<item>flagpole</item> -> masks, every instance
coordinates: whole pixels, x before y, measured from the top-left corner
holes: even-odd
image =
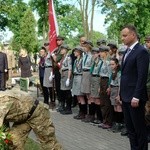
[[[57,45],[56,40],[58,33],[58,28],[55,12],[53,2],[53,0],[49,0],[49,49],[51,54],[52,54],[54,50],[55,48],[56,50]],[[53,85],[52,89],[53,101],[57,100],[56,99],[55,92],[55,82],[53,77]],[[54,60],[52,56],[53,55],[51,55],[52,65],[52,71],[54,75]],[[53,110],[53,107],[52,108]]]

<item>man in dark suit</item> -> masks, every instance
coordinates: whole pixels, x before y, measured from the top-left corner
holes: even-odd
[[[128,47],[123,57],[122,64],[120,90],[120,97],[122,101],[123,110],[125,119],[126,126],[129,134],[129,138],[130,142],[131,150],[148,150],[147,134],[145,120],[145,104],[148,99],[147,94],[146,86],[148,70],[149,62],[149,58],[147,50],[141,45],[139,44],[138,39],[136,28],[132,25],[127,25],[122,29],[121,34],[121,38],[124,44]]]
[[[0,91],[5,91],[6,87],[6,74],[8,70],[8,66],[7,55],[1,51],[1,46],[0,48]]]

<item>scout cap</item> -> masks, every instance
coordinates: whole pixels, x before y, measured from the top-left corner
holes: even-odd
[[[92,48],[92,52],[98,52],[98,54],[100,50],[98,49],[100,48],[94,47]]]
[[[72,50],[76,51],[77,49],[77,51],[84,52],[83,48],[81,46],[77,46]]]
[[[124,54],[125,50],[126,52],[127,46],[125,45],[121,45],[120,47],[119,45],[118,52],[118,53],[123,54]]]
[[[145,37],[145,41],[150,41],[150,35],[149,35]]]
[[[114,48],[117,49],[117,45],[114,43],[110,43],[112,42],[108,43],[107,47],[108,45],[110,48]]]
[[[71,50],[70,49],[68,45],[61,45],[61,49]]]
[[[106,45],[106,40],[104,39],[101,39],[97,40],[97,45],[101,45],[102,44]]]
[[[89,40],[87,40],[82,44],[88,44],[93,47],[93,43]]]
[[[99,47],[99,51],[102,52],[109,52],[110,48],[107,46],[103,45]]]
[[[64,40],[64,37],[63,37],[59,35],[58,35],[56,39],[57,40]]]

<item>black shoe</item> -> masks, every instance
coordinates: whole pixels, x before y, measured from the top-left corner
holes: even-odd
[[[95,121],[94,120],[94,116],[92,115],[87,115],[85,119],[82,119],[83,122],[88,123]]]
[[[97,119],[94,120],[90,122],[92,123],[89,123],[95,126],[97,126],[102,123],[102,121]]]
[[[121,136],[128,136],[128,132],[126,128],[123,128],[121,132]]]
[[[72,114],[72,110],[65,110],[63,111],[59,112],[64,115]]]
[[[123,125],[120,123],[116,123],[116,127],[111,131],[114,133],[122,132],[120,131],[123,129]]]
[[[79,120],[80,120],[85,118],[85,114],[81,113],[80,113],[72,118]]]

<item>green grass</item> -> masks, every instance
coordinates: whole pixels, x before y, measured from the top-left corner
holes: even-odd
[[[25,150],[40,150],[40,147],[38,143],[33,140],[29,138],[28,139],[25,145]]]

